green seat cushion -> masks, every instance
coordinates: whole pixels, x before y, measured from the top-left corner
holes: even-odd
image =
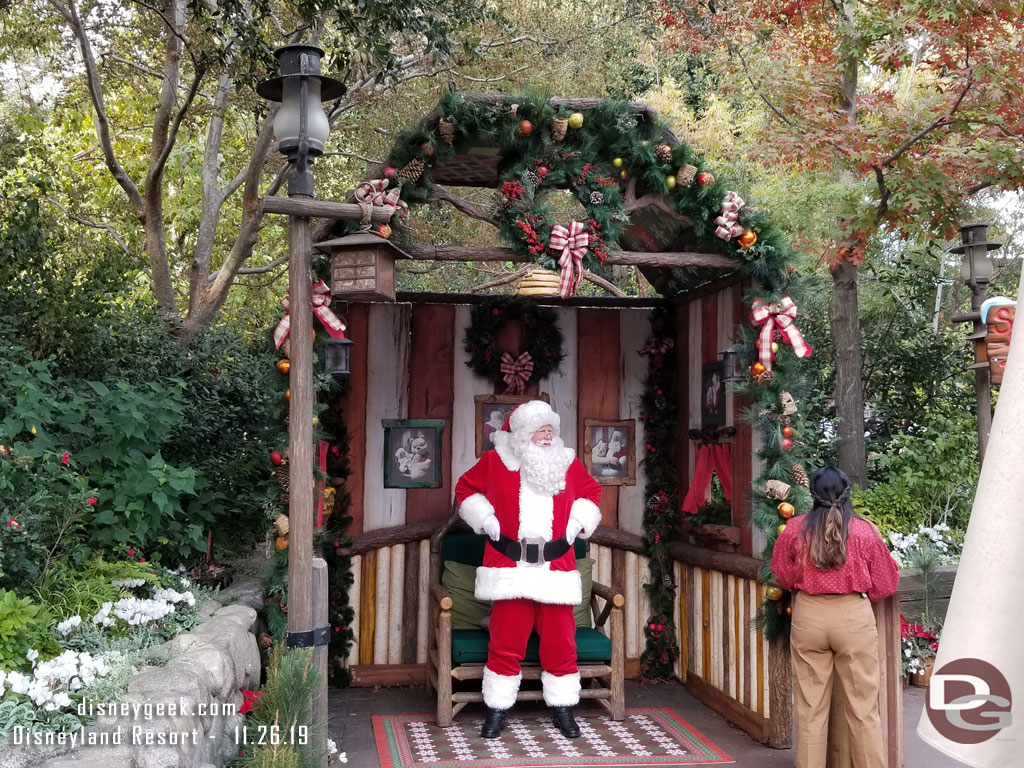
[[[581,575],[582,597],[581,603],[574,608],[575,625],[580,628],[590,628],[592,624],[592,612],[590,606],[592,591],[592,573],[595,560],[585,557],[577,557],[576,566]]]
[[[491,605],[489,601],[477,600],[474,595],[476,566],[454,561],[446,561],[444,565],[441,582],[448,591],[452,599],[453,605],[451,610],[453,630],[475,630],[480,628],[480,622],[490,614]]]
[[[481,629],[452,629],[452,660],[454,664],[475,663],[486,663],[489,634]],[[611,640],[596,629],[582,627],[576,629],[577,660],[581,662],[596,662],[609,661],[611,657]],[[539,663],[539,635],[532,633],[527,646],[525,662]]]

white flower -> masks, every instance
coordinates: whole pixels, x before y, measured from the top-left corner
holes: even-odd
[[[36,665],[36,659],[38,658],[39,654],[38,650],[34,649],[29,649],[26,655],[27,659],[31,662],[33,667],[37,666]]]
[[[27,676],[17,671],[12,671],[8,674],[7,679],[12,692],[24,695],[27,694],[31,679]]]
[[[145,585],[147,580],[139,578],[124,578],[122,579],[116,579],[111,581],[111,584],[120,588],[124,588],[129,589]]]
[[[327,749],[328,755],[333,755],[337,753],[337,745],[332,739],[328,738],[327,741]]]
[[[116,622],[109,615],[113,607],[113,602],[104,602],[101,607],[100,611],[96,613],[92,619],[93,623],[106,627],[113,626]]]
[[[81,625],[82,620],[80,615],[74,615],[57,624],[57,629],[59,633],[66,637],[76,628]]]
[[[348,763],[347,756],[345,752],[343,752],[338,754],[338,761],[341,763]]]

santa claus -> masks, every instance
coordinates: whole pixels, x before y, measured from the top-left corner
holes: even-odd
[[[543,699],[553,710],[554,722],[566,737],[577,738],[580,732],[571,711],[579,701],[580,677],[576,662],[574,607],[582,601],[581,582],[572,545],[577,536],[588,538],[600,522],[600,487],[559,436],[559,417],[545,401],[530,401],[515,408],[502,430],[493,435],[496,448],[488,451],[458,481],[455,491],[460,515],[474,531],[489,536],[482,565],[477,570],[475,592],[477,599],[493,601],[487,661],[483,678],[483,696],[488,712],[480,735],[486,739],[499,736],[507,713],[515,701],[522,677],[520,667],[530,634],[535,628],[540,636]]]

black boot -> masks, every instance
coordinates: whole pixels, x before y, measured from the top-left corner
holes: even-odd
[[[504,725],[508,710],[499,710],[487,707],[487,711],[483,725],[480,734],[482,738],[489,739],[498,738]]]
[[[573,708],[568,706],[557,706],[552,708],[554,723],[566,738],[574,739],[580,737],[580,730],[573,716]]]

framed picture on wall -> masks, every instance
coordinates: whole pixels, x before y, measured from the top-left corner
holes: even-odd
[[[381,420],[384,433],[384,458],[383,462],[384,488],[437,488],[442,486],[442,438],[445,421],[420,419]]]
[[[635,422],[631,420],[614,420],[586,419],[584,423],[584,442],[583,461],[589,473],[600,483],[606,485],[635,485],[636,446],[635,441]]]
[[[493,449],[495,446],[491,438],[495,431],[500,431],[506,418],[517,405],[532,400],[542,400],[549,403],[549,396],[546,392],[538,395],[523,395],[489,394],[475,396],[476,416],[475,422],[476,430],[475,448],[478,459],[487,450]]]
[[[724,363],[719,361],[704,364],[702,371],[701,404],[701,427],[722,426],[726,425],[726,398],[727,392],[724,377]]]

